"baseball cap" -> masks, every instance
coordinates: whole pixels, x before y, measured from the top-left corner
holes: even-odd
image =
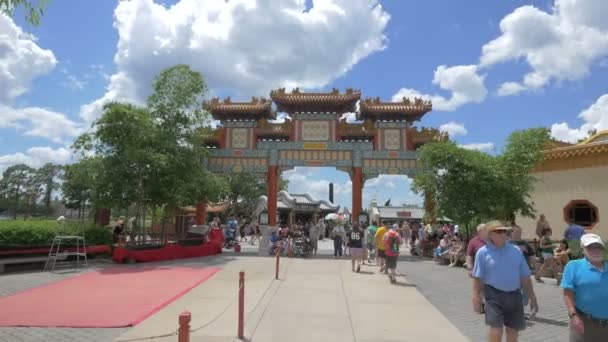
[[[588,234],[584,234],[581,238],[581,244],[583,247],[587,247],[593,244],[600,244],[601,246],[605,246],[600,236],[590,233],[586,233]]]

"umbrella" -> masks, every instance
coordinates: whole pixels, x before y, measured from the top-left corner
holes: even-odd
[[[340,216],[338,214],[334,213],[331,213],[325,216],[325,220],[329,220],[336,221],[340,219]]]

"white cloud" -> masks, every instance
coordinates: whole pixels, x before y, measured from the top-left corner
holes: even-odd
[[[516,82],[504,82],[500,87],[497,93],[499,97],[500,96],[507,96],[516,95],[525,90],[526,90],[526,87]]]
[[[70,73],[67,69],[63,68],[62,67],[61,72],[65,75],[66,79],[62,84],[63,85],[70,89],[75,90],[83,90],[86,85],[86,81],[84,80],[79,79],[74,75]]]
[[[25,93],[28,89],[30,82],[36,77],[49,72],[53,69],[57,61],[52,51],[43,49],[36,44],[35,39],[32,35],[25,33],[10,18],[3,14],[0,14],[0,103],[6,103],[16,97]]]
[[[424,98],[432,101],[434,110],[443,111],[452,111],[468,103],[482,103],[488,93],[484,83],[485,75],[478,75],[478,68],[474,65],[464,65],[449,67],[442,65],[436,68],[434,76],[433,83],[439,86],[440,88],[451,92],[450,99],[440,95],[431,95],[423,94],[413,89],[405,88],[401,88],[393,97],[393,101],[401,101],[403,97],[413,98],[418,97]]]
[[[382,206],[390,197],[392,205],[397,206],[404,204],[422,204],[422,198],[411,191],[411,187],[412,179],[404,175],[390,175],[384,174],[374,178],[370,179],[365,182],[363,197],[363,206],[368,208],[372,199],[375,197]]]
[[[91,64],[90,67],[96,74],[106,81],[108,81],[110,80],[110,76],[106,70],[105,66],[101,64]]]
[[[473,143],[458,145],[461,147],[466,149],[482,151],[490,151],[494,149],[495,147],[494,143],[489,142],[485,142],[487,143]]]
[[[330,182],[334,184],[334,202],[344,207],[352,209],[352,182],[344,172],[335,170],[331,172],[322,172],[322,170],[331,168],[303,167],[297,167],[294,169],[283,172],[283,177],[289,180],[289,191],[292,193],[308,193],[319,199],[328,199],[329,187]],[[377,177],[366,181],[363,190],[363,208],[368,207],[372,198],[381,198],[385,202],[389,197],[394,205],[399,205],[405,203],[421,203],[421,198],[410,190],[412,180],[406,176],[402,175],[380,175]]]
[[[588,108],[584,110],[577,116],[585,122],[578,128],[570,128],[568,124],[565,122],[553,124],[551,127],[551,136],[556,139],[572,143],[575,143],[579,140],[589,136],[589,131],[595,130],[599,131],[608,130],[608,94],[604,94],[592,105]]]
[[[45,147],[33,147],[29,149],[24,153],[18,153],[6,155],[0,155],[0,173],[10,166],[18,164],[25,164],[37,168],[47,163],[66,164],[72,162],[72,152],[65,148],[54,149],[47,146]]]
[[[79,126],[64,114],[37,107],[15,108],[10,105],[11,100],[27,92],[31,81],[35,78],[51,71],[58,63],[52,51],[43,49],[36,44],[36,37],[26,33],[4,14],[0,14],[0,128],[14,128],[28,136],[47,138],[55,142],[63,142],[65,138],[76,136],[79,132]],[[18,159],[26,155],[15,155]],[[64,71],[65,76],[71,76],[68,72]]]
[[[80,132],[80,128],[78,124],[69,119],[65,114],[54,112],[47,109],[36,107],[14,108],[0,104],[0,128],[15,128],[20,131],[23,131],[25,135],[30,136],[46,138],[56,143],[64,142],[66,138],[76,137]]]
[[[191,65],[193,69],[202,72],[213,91],[229,90],[241,95],[267,95],[270,89],[281,86],[311,88],[322,87],[347,72],[362,59],[385,48],[386,39],[384,33],[389,17],[376,0],[359,1],[343,0],[315,1],[310,9],[306,11],[306,2],[301,0],[229,0],[202,1],[198,0],[183,0],[168,8],[149,0],[120,1],[115,11],[115,25],[119,36],[115,61],[118,71],[110,79],[106,94],[101,98],[81,108],[81,116],[89,123],[98,115],[104,102],[114,100],[143,101],[149,93],[153,77],[162,70],[178,62]]]
[[[465,127],[463,123],[457,123],[452,121],[447,123],[440,126],[440,130],[447,133],[452,137],[457,136],[459,135],[464,136],[468,134],[468,130]]]
[[[601,0],[557,0],[550,14],[532,6],[521,6],[502,19],[500,25],[501,35],[483,46],[480,61],[481,68],[510,61],[525,60],[532,70],[524,76],[522,83],[508,82],[502,85],[498,93],[503,96],[518,94],[525,89],[530,90],[541,89],[553,82],[578,80],[587,76],[593,63],[598,62],[608,54],[608,25],[605,19],[608,15],[608,2]]]
[[[308,193],[317,198],[318,199],[328,199],[330,181],[322,179],[319,179],[322,168],[306,167],[297,167],[293,169],[283,172],[283,177],[289,181],[288,187],[290,192],[295,193]],[[348,178],[342,182],[334,182],[334,193],[335,197],[342,197],[346,195],[350,196],[352,189],[352,183]]]

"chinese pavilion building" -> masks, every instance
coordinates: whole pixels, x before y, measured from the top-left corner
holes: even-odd
[[[291,194],[286,191],[280,191],[277,195],[277,205],[278,223],[282,225],[290,225],[298,223],[302,223],[303,224],[310,221],[315,222],[323,218],[330,213],[336,213],[340,210],[340,205],[336,205],[325,200],[319,200],[307,193],[301,194]],[[268,208],[267,201],[266,203],[266,208]],[[268,213],[267,209],[264,213]]]
[[[553,230],[553,237],[561,238],[566,227],[569,222],[574,222],[603,237],[608,240],[608,225],[605,220],[608,210],[608,131],[602,131],[594,135],[585,141],[574,145],[554,141],[548,149],[544,151],[544,158],[542,162],[533,172],[538,181],[531,197],[538,214],[544,214]],[[518,222],[524,230],[525,237],[530,238],[535,236],[536,223],[534,219],[519,217]]]

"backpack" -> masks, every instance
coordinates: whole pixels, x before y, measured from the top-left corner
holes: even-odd
[[[399,250],[400,246],[398,242],[397,234],[395,232],[394,234],[390,234],[389,239],[388,237],[389,246],[388,246],[391,252],[395,253],[399,253]]]

